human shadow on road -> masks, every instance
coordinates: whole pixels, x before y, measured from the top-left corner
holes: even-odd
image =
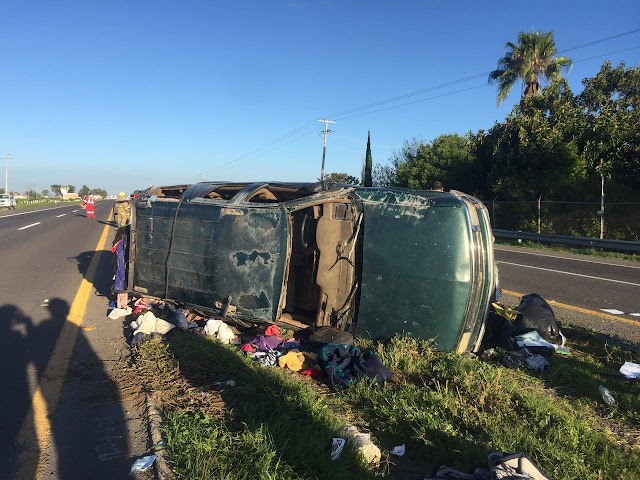
[[[0,306],[0,374],[5,386],[0,402],[3,414],[0,424],[0,479],[35,478],[41,456],[47,450],[47,460],[39,465],[45,478],[72,479],[88,478],[97,479],[125,478],[131,460],[129,450],[126,418],[121,406],[117,385],[110,378],[101,361],[86,338],[83,329],[69,320],[70,304],[63,299],[54,298],[43,306],[46,310],[43,318],[35,321],[16,306],[8,304]]]
[[[114,297],[111,289],[113,282],[112,278],[115,273],[112,256],[111,254],[100,255],[97,271],[102,273],[96,276],[91,276],[91,272],[88,271],[92,258],[102,252],[90,251],[85,251],[74,257],[67,258],[68,260],[76,263],[79,272],[84,278],[92,283],[95,289],[95,295],[105,297],[105,309],[110,299]]]
[[[0,376],[4,384],[0,398],[0,409],[3,413],[0,423],[0,478],[9,478],[15,466],[15,459],[13,443],[18,436],[24,419],[28,411],[32,395],[30,384],[30,376],[37,378],[40,371],[32,364],[33,350],[36,346],[35,342],[31,342],[34,330],[33,320],[24,314],[17,305],[5,304],[0,307]]]

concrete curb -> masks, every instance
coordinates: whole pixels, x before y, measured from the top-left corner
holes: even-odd
[[[175,478],[171,470],[168,465],[166,457],[166,452],[164,448],[164,443],[160,431],[160,426],[162,422],[162,413],[152,393],[145,392],[146,406],[147,413],[149,434],[154,451],[157,456],[156,460],[154,464],[155,478],[159,480],[174,480]]]

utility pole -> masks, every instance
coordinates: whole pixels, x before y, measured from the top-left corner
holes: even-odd
[[[6,154],[4,158],[5,158],[5,189],[4,193],[6,194],[10,193],[8,191],[8,163],[10,159],[11,155],[12,154]]]
[[[328,133],[332,133],[332,131],[328,129],[328,123],[334,124],[337,122],[319,118],[318,121],[325,124],[324,131],[323,154],[322,158],[321,175],[320,179],[324,187],[324,175],[325,161],[326,153],[327,137]]]

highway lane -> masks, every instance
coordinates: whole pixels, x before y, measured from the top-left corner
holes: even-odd
[[[9,235],[16,230],[21,229],[27,230],[43,223],[60,223],[59,219],[67,217],[82,217],[86,218],[85,212],[78,203],[59,206],[47,207],[40,209],[24,211],[18,210],[0,212],[0,239],[7,235]],[[98,206],[100,203],[109,204],[113,202],[99,202]]]
[[[3,413],[0,423],[0,478],[10,478],[17,466],[17,460],[25,449],[16,446],[20,432],[26,432],[40,441],[45,430],[37,424],[24,426],[37,391],[49,378],[44,377],[45,370],[68,319],[81,282],[90,275],[88,269],[112,207],[112,201],[96,204],[96,219],[87,219],[84,212],[76,205],[0,216],[0,373],[3,385],[0,395],[0,409]],[[92,284],[87,313],[93,318],[104,321],[111,274],[109,255],[103,255],[98,274],[99,280],[87,278]],[[93,445],[89,439],[79,442],[81,428],[96,427],[90,414],[79,426],[65,430],[60,426],[52,431],[53,446],[59,449],[71,446],[73,452],[83,453],[88,461],[93,453]],[[103,369],[87,339],[80,335],[76,347],[83,352],[85,363],[97,365],[95,378],[83,379],[81,383],[88,386],[91,380],[97,381],[102,389],[112,384],[104,375]],[[69,426],[82,410],[80,400],[87,397],[87,391],[78,390],[76,397],[62,403],[61,412],[72,412],[64,423]],[[62,478],[81,462],[69,453],[63,458],[70,463],[62,463],[56,467]],[[115,412],[104,416],[123,422],[121,413],[116,402],[108,406]],[[58,401],[43,391],[44,409],[54,408]],[[90,478],[116,478],[100,461],[93,465],[103,470],[105,475]],[[129,463],[125,453],[112,461]],[[53,371],[49,375],[64,377],[64,372]],[[121,339],[118,325],[113,324],[117,336]],[[109,244],[115,228],[110,227]],[[99,410],[94,406],[86,405],[95,413]],[[87,462],[80,471],[89,471]],[[94,398],[100,398],[101,393],[93,392]]]
[[[590,256],[525,249],[496,245],[496,256],[500,272],[500,281],[503,289],[524,293],[537,293],[547,299],[587,309],[604,312],[608,311],[623,318],[637,321],[640,327],[640,263],[621,260],[600,258]]]

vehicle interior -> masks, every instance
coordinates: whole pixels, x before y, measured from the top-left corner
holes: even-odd
[[[324,198],[293,210],[288,216],[290,236],[290,254],[285,276],[285,292],[281,300],[279,321],[298,328],[310,326],[334,326],[341,329],[348,328],[354,316],[355,301],[358,287],[356,269],[358,235],[362,216],[352,201],[343,195],[328,199]],[[302,199],[322,190],[321,183],[305,184],[251,183],[238,184],[228,183],[202,182],[198,184],[151,188],[145,193],[145,197],[155,196],[159,199],[173,201],[208,202],[212,200],[224,200],[230,205],[253,203],[278,203]]]
[[[292,213],[290,218],[291,226],[291,253],[286,281],[286,294],[283,299],[281,322],[300,327],[311,326],[333,326],[346,330],[353,319],[357,286],[356,266],[357,244],[361,215],[347,198],[335,200],[307,207]]]

